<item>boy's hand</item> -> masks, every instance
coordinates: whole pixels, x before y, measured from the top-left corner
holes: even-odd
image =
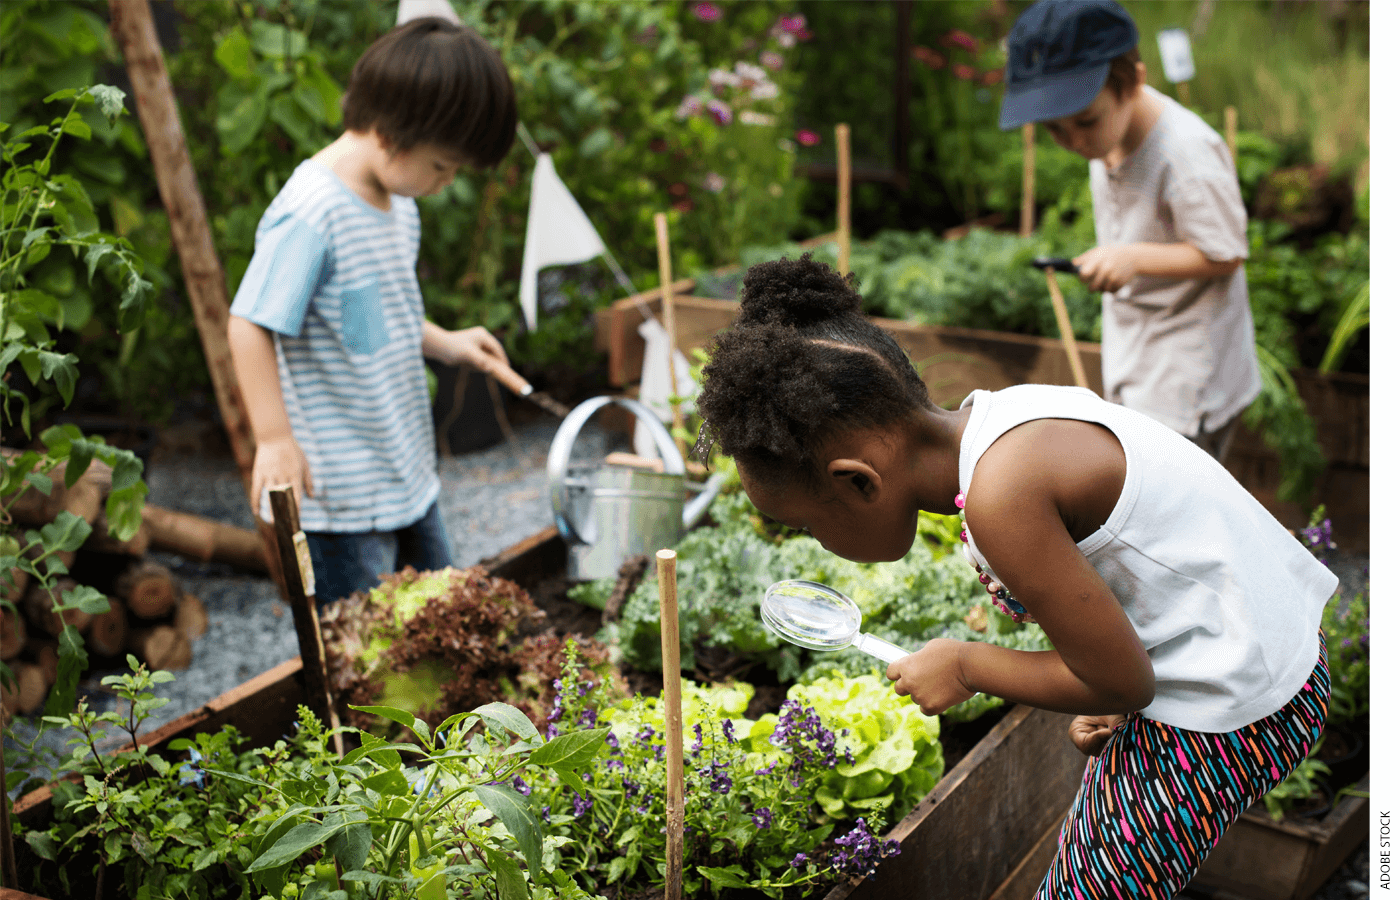
[[[493,372],[503,365],[509,368],[509,363],[502,345],[487,329],[481,326],[447,332],[447,338],[451,352],[455,358],[451,362],[469,364],[485,372]]]
[[[294,438],[288,437],[258,441],[250,481],[250,505],[256,515],[261,516],[261,498],[267,489],[285,484],[292,484],[299,507],[304,496],[316,496],[310,470],[303,453]]]
[[[1125,715],[1114,715],[1086,716],[1076,716],[1068,728],[1069,737],[1078,749],[1087,756],[1097,756],[1102,751],[1114,729],[1126,720]]]
[[[977,692],[966,687],[961,670],[960,653],[962,642],[949,639],[934,639],[916,652],[889,665],[886,674],[895,684],[896,693],[902,696],[910,696],[925,715],[936,715],[970,698]]]
[[[1131,245],[1097,246],[1074,258],[1073,262],[1078,266],[1080,280],[1094,291],[1118,291],[1139,273],[1135,251]]]

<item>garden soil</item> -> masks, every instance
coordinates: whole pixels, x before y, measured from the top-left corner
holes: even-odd
[[[172,554],[152,552],[149,556],[171,568],[185,590],[202,599],[209,612],[209,631],[193,643],[193,663],[157,692],[170,701],[145,725],[146,730],[198,709],[203,703],[300,654],[292,615],[269,578],[219,563],[200,562]],[[544,463],[559,420],[543,416],[512,427],[505,440],[484,449],[443,457],[438,465],[442,483],[441,506],[457,565],[471,565],[497,554],[554,523]],[[250,529],[255,526],[235,462],[216,427],[192,439],[188,430],[174,430],[153,443],[145,475],[151,504]],[[1349,900],[1368,896],[1364,845],[1329,880],[1312,900]],[[588,422],[575,443],[574,463],[600,460],[607,452],[629,449],[623,436]],[[1341,578],[1344,596],[1353,596],[1367,577],[1368,556],[1342,553],[1332,563]],[[102,710],[114,704],[99,679],[119,669],[92,669],[79,688],[93,706]],[[563,613],[562,586],[554,584],[540,603],[555,614]],[[33,734],[32,724],[20,718],[14,724],[14,736],[25,741]],[[108,736],[102,749],[114,749],[126,740],[125,733]],[[62,742],[56,739],[50,749],[62,752]]]

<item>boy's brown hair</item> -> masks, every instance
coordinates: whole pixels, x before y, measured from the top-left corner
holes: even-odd
[[[1127,92],[1131,90],[1139,84],[1139,75],[1137,66],[1141,59],[1139,49],[1135,47],[1114,58],[1111,62],[1105,85],[1113,90],[1116,97],[1121,100]]]
[[[479,168],[493,166],[504,158],[515,138],[517,118],[514,90],[506,67],[498,52],[473,30],[439,17],[422,17],[399,26],[377,39],[355,63],[342,104],[345,129],[358,132],[376,131],[396,152],[429,142],[447,148]]]

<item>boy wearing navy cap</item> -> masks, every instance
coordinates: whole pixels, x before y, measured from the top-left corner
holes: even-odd
[[[1105,398],[1154,417],[1224,461],[1239,415],[1262,389],[1243,263],[1248,254],[1246,216],[1232,156],[1225,142],[1200,117],[1145,83],[1145,67],[1138,54],[1139,33],[1129,14],[1114,0],[1042,0],[1025,11],[1009,33],[1005,93],[999,121],[1004,130],[1030,122],[1043,122],[1057,143],[1089,159],[1097,246],[1074,258],[1082,282],[1103,293],[1102,372]]]

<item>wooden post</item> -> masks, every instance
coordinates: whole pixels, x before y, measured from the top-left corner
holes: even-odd
[[[13,840],[10,812],[11,802],[8,797],[0,798],[0,886],[17,891],[19,887],[19,878]],[[4,763],[3,752],[0,752],[0,785],[8,785],[7,772]]]
[[[682,699],[676,571],[676,552],[670,549],[656,551],[657,570],[660,596],[660,626],[662,642],[667,790],[666,811],[665,900],[682,900],[682,872],[684,813],[684,792]]]
[[[1035,191],[1035,123],[1029,122],[1022,125],[1023,147],[1023,187],[1019,235],[1023,237],[1031,236],[1034,226]]]
[[[849,125],[843,123],[836,125],[838,201],[837,206],[838,267],[839,274],[846,275],[849,271],[851,232],[850,222],[851,214],[851,171]]]
[[[227,340],[228,300],[224,271],[213,244],[202,197],[188,152],[171,83],[153,23],[148,0],[109,0],[111,28],[124,54],[135,103],[163,203],[169,217],[172,239],[180,259],[182,272],[222,419],[246,490],[250,487],[255,446],[247,413],[239,391]],[[254,509],[269,569],[284,598],[289,594],[278,573],[275,535]]]
[[[1054,268],[1046,267],[1045,273],[1062,342],[1066,352],[1076,385],[1085,388],[1089,386],[1073,333],[1065,302],[1055,277]]]
[[[1233,160],[1237,160],[1237,108],[1231,105],[1224,108],[1224,117],[1225,137]]]
[[[658,265],[662,298],[662,323],[667,335],[667,362],[672,398],[677,397],[679,389],[675,363],[676,346],[676,325],[667,219],[665,213],[656,213],[653,218],[657,239]],[[682,405],[678,398],[672,401],[672,429],[681,426],[683,421]],[[675,442],[684,460],[687,452],[683,438],[676,437]]]
[[[330,693],[325,651],[316,607],[314,574],[306,537],[300,526],[294,488],[284,483],[269,489],[279,561],[283,579],[291,595],[290,600],[303,666],[307,704],[331,729],[338,728],[339,722]],[[334,734],[333,739],[336,754],[343,755],[344,751],[340,734]]]

